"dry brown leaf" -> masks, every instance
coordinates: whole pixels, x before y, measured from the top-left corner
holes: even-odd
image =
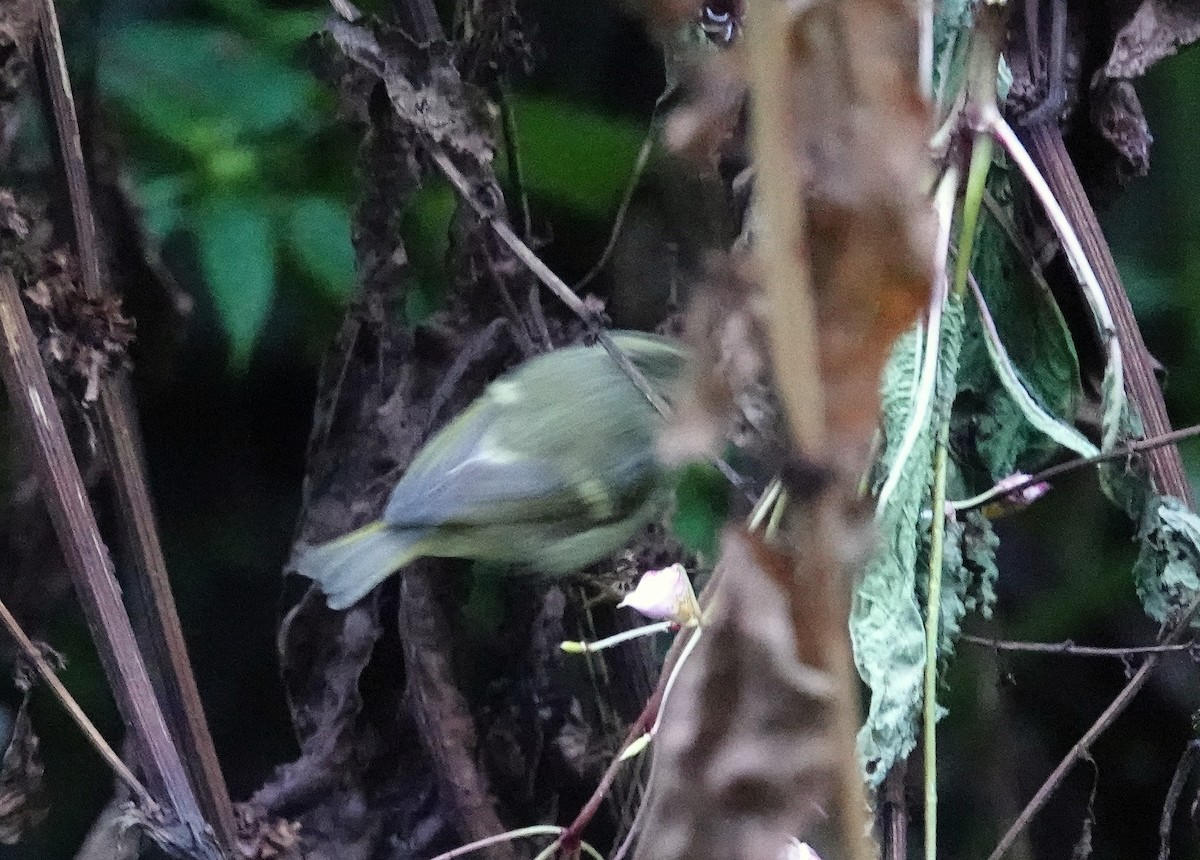
[[[1061,124],[1072,131],[1072,148],[1086,156],[1078,160],[1088,172],[1084,178],[1090,190],[1102,191],[1148,172],[1152,136],[1132,81],[1142,76],[1149,68],[1200,38],[1200,6],[1189,0],[1106,0],[1067,7],[1063,85],[1066,98],[1060,112]],[[1014,76],[1006,107],[1020,121],[1025,113],[1039,106],[1048,93],[1040,70],[1046,66],[1047,40],[1043,35],[1038,75],[1031,73],[1026,23],[1022,15],[1013,16],[1006,55]],[[1043,8],[1038,25],[1043,34],[1051,30],[1050,11]]]
[[[765,352],[766,335],[764,297],[756,284],[743,276],[729,256],[714,256],[708,262],[705,278],[695,286],[686,312],[684,337],[692,358],[679,392],[675,395],[672,419],[659,441],[659,453],[666,463],[680,463],[717,456],[727,441],[743,449],[753,450],[768,459],[787,447],[780,438],[776,403],[769,395],[769,358]]]
[[[808,833],[822,818],[830,787],[834,750],[828,738],[833,683],[828,673],[800,660],[791,594],[778,573],[760,564],[749,537],[730,529],[723,540],[722,577],[713,615],[666,701],[662,725],[654,743],[654,774],[643,835],[635,856],[640,860],[779,860],[790,836]]]
[[[263,808],[250,803],[243,803],[236,806],[237,823],[239,832],[238,851],[248,860],[300,860],[303,856],[300,840],[301,824],[295,821],[269,816]]]
[[[480,122],[485,100],[474,96],[452,63],[452,47],[446,42],[437,42],[418,46],[402,31],[382,25],[360,26],[339,19],[330,23],[328,31],[349,60],[363,72],[379,78],[383,82],[397,116],[436,149],[442,148],[468,158],[478,165],[489,165],[494,154],[491,138],[480,130],[490,127],[488,122]]]
[[[25,296],[40,312],[39,341],[45,359],[58,366],[68,380],[78,380],[83,384],[82,401],[91,404],[98,398],[101,376],[125,360],[126,351],[134,336],[134,322],[122,313],[120,299],[110,295],[91,298],[85,295],[79,285],[73,259],[62,249],[45,255],[39,276],[32,286],[25,289]]]
[[[872,436],[877,425],[879,377],[896,338],[911,325],[928,300],[933,259],[933,218],[928,199],[930,172],[927,145],[930,112],[919,92],[916,77],[917,27],[912,5],[901,0],[855,0],[818,4],[793,17],[791,71],[794,87],[795,156],[806,179],[808,230],[804,249],[816,302],[827,439],[836,446],[831,458],[857,477],[865,465]]]
[[[864,466],[877,420],[879,375],[896,337],[910,326],[927,303],[933,258],[933,221],[928,196],[931,173],[926,145],[930,114],[916,84],[916,22],[911,6],[901,0],[829,0],[791,6],[787,98],[780,106],[788,120],[789,169],[798,175],[798,192],[807,207],[807,227],[787,251],[806,269],[816,297],[826,436],[839,441],[830,458],[856,476]],[[726,147],[745,95],[750,45],[744,39],[735,50],[718,56],[700,73],[691,98],[672,115],[666,138],[676,150],[709,158]],[[793,410],[813,410],[813,402],[788,404]],[[750,225],[752,240],[760,232]]]
[[[28,712],[29,694],[28,689],[13,719],[11,736],[0,763],[0,844],[11,845],[18,842],[45,819],[49,810],[44,791],[44,769],[39,752],[39,741],[33,730]]]

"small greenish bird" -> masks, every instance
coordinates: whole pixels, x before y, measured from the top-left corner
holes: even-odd
[[[289,567],[319,584],[333,610],[351,606],[399,568],[421,557],[456,557],[524,566],[548,574],[563,574],[583,567],[621,548],[662,509],[669,491],[653,448],[663,418],[601,346],[571,346],[532,359],[493,381],[479,398],[424,445],[390,495],[381,519],[329,543],[300,548]],[[682,346],[665,338],[637,332],[613,332],[613,340],[663,397],[683,370],[687,354]]]

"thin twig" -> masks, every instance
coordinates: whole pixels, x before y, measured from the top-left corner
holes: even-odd
[[[681,630],[673,642],[663,662],[656,688],[645,704],[641,713],[630,726],[618,752],[613,758],[592,795],[563,834],[563,843],[569,848],[579,837],[595,815],[624,762],[624,753],[656,724],[669,681],[673,677],[675,667],[683,657],[688,645],[699,632],[700,628],[692,627]],[[722,578],[721,568],[719,566],[712,574],[698,598],[701,608],[707,608],[716,593]],[[653,783],[653,772],[647,783]]]
[[[1098,333],[1110,349],[1117,336],[1116,327],[1108,302],[1088,255],[1085,251],[1072,221],[1066,214],[1047,181],[1010,125],[997,113],[989,118],[987,127],[1020,170],[1038,198],[1061,241],[1066,256],[1089,300],[1089,306],[1093,312]]]
[[[449,860],[466,855],[490,846],[505,842],[545,835],[556,837],[561,834],[564,828],[554,825],[533,825],[493,835],[462,845],[431,858],[431,860]]]
[[[480,219],[489,225],[498,237],[520,261],[574,313],[589,326],[591,334],[595,336],[639,390],[661,415],[669,415],[669,407],[661,397],[604,330],[595,314],[572,289],[548,267],[513,231],[510,226],[477,200],[470,183],[445,152],[435,150],[433,158],[438,167]]]
[[[119,778],[144,805],[154,809],[156,804],[148,791],[116,753],[63,684],[41,650],[28,636],[4,603],[0,601],[0,621],[10,634],[43,681],[55,696],[92,745]]]
[[[1162,653],[1151,653],[1125,686],[1047,778],[1003,836],[987,860],[999,860],[1007,851],[1057,789],[1076,762],[1085,756],[1094,742],[1124,710],[1145,683],[1153,669],[1162,657]],[[1179,619],[1175,627],[1162,641],[1162,645],[1173,645],[1189,629],[1191,622],[1200,610],[1200,596],[1197,596]]]
[[[925,828],[924,833],[924,855],[927,860],[937,860],[937,766],[936,743],[938,659],[940,635],[941,603],[941,591],[946,519],[945,515],[933,517],[931,523],[925,625],[925,660],[922,705]],[[950,417],[948,411],[939,428],[933,460],[932,498],[934,511],[944,510],[947,473]]]
[[[1144,654],[1187,652],[1194,650],[1198,644],[1194,642],[1176,644],[1122,647],[1102,647],[1078,645],[1070,639],[1059,642],[1038,642],[1005,640],[964,634],[959,638],[965,642],[999,651],[1028,652],[1067,656],[1086,657],[1102,657],[1123,659]]]
[[[612,224],[606,245],[591,268],[574,286],[574,291],[581,291],[600,273],[608,262],[619,240],[632,199],[652,153],[659,112],[670,90],[670,88],[661,94],[656,101],[645,136],[641,145],[620,203]]]
[[[505,146],[506,161],[513,194],[517,199],[521,218],[522,233],[527,240],[531,238],[532,232],[531,212],[526,187],[514,112],[503,83],[496,83],[494,98],[499,107]]]
[[[1049,481],[1062,475],[1090,466],[1125,458],[1175,444],[1200,435],[1200,423],[1171,431],[1158,436],[1149,437],[1116,447],[1091,457],[1072,459],[1043,470],[1017,483],[999,484],[991,490],[963,502],[950,502],[956,511],[966,511],[983,507],[1004,496],[1015,494],[1034,485]]]

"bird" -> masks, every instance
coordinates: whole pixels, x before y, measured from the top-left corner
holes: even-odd
[[[287,568],[316,582],[331,609],[346,609],[359,601],[382,581],[419,557],[450,557],[498,563],[513,569],[559,575],[578,570],[617,551],[662,511],[671,493],[664,469],[655,456],[656,439],[664,418],[601,345],[572,345],[530,359],[491,382],[477,399],[425,443],[393,489],[380,519],[325,544],[299,546]],[[667,338],[635,331],[614,331],[611,338],[661,397],[667,399],[687,360],[686,348]]]

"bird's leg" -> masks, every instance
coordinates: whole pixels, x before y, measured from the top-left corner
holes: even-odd
[[[1048,47],[1048,60],[1043,78],[1046,84],[1045,97],[1040,104],[1026,113],[1021,123],[1027,127],[1047,122],[1057,122],[1067,99],[1065,76],[1065,64],[1068,9],[1067,0],[1048,0],[1050,15],[1050,35]],[[1038,78],[1035,70],[1040,64],[1040,34],[1039,30],[1040,0],[1025,0],[1026,35],[1029,40],[1029,50],[1031,77]]]

